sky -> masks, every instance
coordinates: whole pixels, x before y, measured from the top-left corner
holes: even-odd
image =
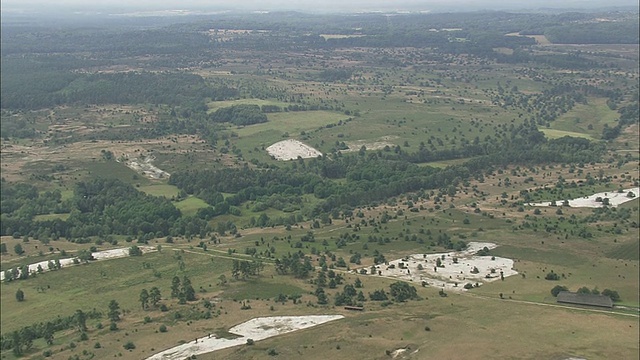
[[[403,0],[280,0],[95,0],[91,1],[83,0],[1,0],[2,11],[45,11],[49,10],[68,11],[112,11],[175,10],[179,9],[190,10],[284,10],[335,12],[349,12],[383,10],[428,10],[437,9],[477,10],[484,9],[491,10],[514,9],[559,8],[592,8],[616,6],[638,6],[638,0],[527,0]]]

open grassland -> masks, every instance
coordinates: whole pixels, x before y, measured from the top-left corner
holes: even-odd
[[[189,196],[189,197],[183,200],[179,201],[174,204],[183,214],[188,215],[192,215],[196,213],[198,209],[203,208],[210,206],[205,202],[198,198],[193,196]]]
[[[574,108],[558,118],[552,124],[551,129],[570,132],[565,135],[574,136],[570,133],[577,133],[584,134],[583,137],[590,138],[600,138],[605,124],[611,127],[615,126],[615,121],[621,116],[615,111],[610,109],[606,104],[606,99],[600,98],[589,98],[587,104],[577,104]],[[552,132],[548,133],[545,131],[547,135],[553,137],[562,133],[558,132],[556,133]]]
[[[545,295],[537,299],[527,294],[548,289],[553,282],[535,278],[529,271],[529,251],[524,248],[512,253],[507,246],[505,255],[519,256],[518,270],[528,273],[524,279],[517,276],[462,294],[451,292],[444,298],[438,296],[437,289],[417,287],[421,300],[382,307],[379,302],[366,301],[364,312],[348,312],[339,307],[307,305],[308,300],[314,303],[313,286],[307,282],[276,275],[268,264],[262,276],[246,281],[234,281],[230,275],[230,260],[224,252],[189,249],[189,244],[181,242],[164,246],[162,252],[77,266],[41,275],[32,279],[2,285],[3,317],[3,333],[21,324],[47,320],[56,315],[70,315],[78,308],[88,310],[95,308],[105,313],[108,301],[115,298],[125,312],[116,331],[109,331],[106,317],[87,321],[89,341],[78,341],[79,333],[75,330],[56,333],[53,348],[57,355],[65,357],[86,350],[102,357],[118,356],[119,352],[126,358],[141,358],[186,341],[212,333],[222,335],[232,326],[253,317],[266,315],[344,314],[346,318],[330,325],[298,332],[198,357],[208,359],[221,358],[270,358],[266,351],[272,348],[285,357],[304,356],[313,359],[330,353],[337,358],[368,357],[383,358],[386,352],[404,348],[410,353],[451,356],[450,338],[454,336],[464,351],[472,351],[474,359],[492,356],[518,357],[579,356],[591,358],[616,355],[625,358],[637,356],[638,348],[634,344],[638,334],[637,318],[591,309],[582,310],[556,306],[545,301]],[[175,275],[187,275],[198,290],[197,298],[214,300],[211,319],[195,319],[205,311],[200,302],[181,305],[169,298],[171,277]],[[137,300],[139,290],[153,286],[160,288],[169,311],[142,310]],[[387,286],[395,280],[363,275],[344,274],[346,284],[360,278],[365,293]],[[568,261],[566,268],[576,272],[593,272],[591,265]],[[279,295],[303,295],[299,304],[277,302],[274,298]],[[19,304],[12,297],[18,287],[25,291],[27,300]],[[602,336],[602,326],[627,329],[623,332]],[[135,343],[137,348],[128,353],[121,346],[128,341]],[[81,286],[64,281],[76,273]],[[218,283],[219,274],[226,274],[229,281],[225,286]],[[157,333],[157,328],[164,323],[168,328],[168,334]],[[35,341],[35,349],[45,347],[43,341]],[[571,286],[577,275],[572,275],[565,284]],[[92,348],[96,340],[102,344],[99,349]],[[533,311],[539,321],[529,321]],[[597,268],[614,264],[598,262]],[[186,249],[176,252],[168,246]],[[98,323],[105,325],[105,329],[96,329]],[[243,303],[251,308],[241,310]],[[589,284],[577,281],[576,286]],[[35,311],[24,312],[27,306]],[[14,356],[2,353],[9,360]],[[180,271],[180,261],[186,264]],[[499,298],[498,293],[504,293],[504,299]]]
[[[520,213],[495,201],[503,190],[516,194],[530,185],[517,180],[528,177],[522,171],[530,172],[539,186],[554,183],[558,173],[571,180],[568,168],[554,167],[552,176],[525,169],[487,175],[484,183],[476,182],[445,202],[426,200],[414,202],[417,212],[410,211],[406,198],[400,197],[374,207],[357,208],[353,218],[339,218],[314,229],[311,221],[302,221],[288,231],[284,227],[240,229],[240,237],[218,236],[221,241],[175,239],[174,244],[164,244],[163,238],[151,242],[163,245],[162,251],[141,256],[91,263],[40,275],[31,279],[2,284],[3,334],[26,324],[47,320],[56,315],[69,316],[77,309],[106,311],[107,302],[115,298],[126,311],[116,331],[109,331],[106,317],[89,321],[88,341],[79,341],[79,333],[74,330],[56,333],[53,348],[57,356],[66,357],[85,350],[99,357],[143,358],[164,349],[211,333],[222,334],[232,326],[256,316],[342,313],[348,317],[336,323],[198,357],[203,358],[272,358],[266,352],[273,348],[282,357],[304,356],[312,359],[328,353],[337,358],[367,357],[384,358],[387,352],[407,348],[406,354],[452,356],[450,342],[452,337],[475,357],[498,356],[524,358],[580,356],[588,358],[637,357],[638,316],[620,315],[621,310],[573,309],[567,306],[558,307],[549,292],[554,285],[564,285],[574,291],[583,286],[601,291],[608,288],[618,291],[625,306],[638,308],[638,260],[622,256],[637,249],[637,233],[627,225],[613,240],[609,231],[614,227],[610,221],[601,223],[602,232],[590,226],[593,237],[587,240],[574,235],[564,238],[565,232],[582,225],[569,223],[546,210],[534,220],[524,218],[532,209]],[[356,275],[346,270],[370,267],[374,251],[382,252],[389,261],[409,254],[443,252],[443,248],[434,243],[443,233],[455,240],[494,242],[501,245],[490,254],[514,259],[518,275],[487,284],[462,294],[451,291],[443,299],[435,289],[414,284],[423,300],[385,306],[378,302],[365,301],[365,312],[348,312],[339,307],[317,305],[311,281],[276,274],[272,265],[276,257],[301,250],[307,253],[329,252],[346,261],[348,267],[335,267],[349,285],[358,278],[362,281],[364,294],[389,286],[394,280],[373,275]],[[199,298],[212,300],[211,319],[199,318],[206,310],[200,301],[182,306],[169,297],[171,279],[174,275],[190,277]],[[263,258],[265,269],[259,277],[235,281],[230,271],[232,259],[252,260],[245,252],[252,247],[260,257],[270,251],[272,258]],[[169,311],[142,310],[138,301],[139,291],[159,286]],[[252,216],[258,216],[243,205],[241,217],[217,218],[211,222],[234,220],[239,224]],[[298,304],[276,302],[274,298],[281,295],[303,296]],[[564,208],[566,215],[586,216],[594,210]],[[3,254],[3,262],[23,263],[30,258]],[[555,226],[550,230],[521,227],[525,220],[533,224]],[[603,327],[627,329],[617,335],[601,335]],[[16,303],[14,296],[18,288],[26,292],[26,302]],[[23,243],[28,255],[36,253],[38,242]],[[477,197],[470,187],[484,184],[486,195]],[[557,281],[544,280],[544,276],[552,270],[563,277]],[[121,346],[128,341],[134,342],[137,348],[128,353]],[[363,255],[361,264],[351,263],[349,258],[356,253]],[[343,285],[326,291],[331,302]],[[497,186],[507,176],[514,180],[514,186]],[[22,239],[3,239],[10,250]],[[623,169],[606,169],[605,175],[623,173]],[[311,231],[315,240],[308,242],[299,241]],[[39,353],[46,345],[39,339],[34,346]],[[168,327],[168,334],[156,332],[162,323]],[[200,241],[208,245],[207,251],[194,246]],[[224,274],[229,282],[221,285],[219,276]],[[311,255],[313,266],[319,265],[317,256]],[[636,201],[630,211],[637,215],[638,209]],[[95,341],[102,343],[100,349],[93,349]],[[269,217],[281,214],[268,209]],[[90,246],[73,244],[75,250]],[[584,169],[596,174],[598,167]],[[475,213],[472,201],[482,210]],[[12,355],[2,352],[6,359],[13,359]],[[70,284],[69,278],[79,279]],[[96,328],[99,321],[104,329]]]
[[[140,186],[139,190],[147,194],[155,196],[160,196],[170,198],[178,196],[179,190],[178,188],[172,185],[164,184],[152,184],[154,185]]]
[[[240,137],[248,137],[255,136],[260,137],[265,134],[269,134],[273,132],[279,132],[280,137],[285,133],[292,135],[297,135],[301,132],[315,130],[331,124],[336,124],[341,120],[347,120],[347,115],[326,111],[300,111],[298,112],[284,112],[268,114],[268,123],[256,124],[237,129],[236,131]]]
[[[554,139],[561,138],[565,136],[568,136],[588,139],[593,141],[593,137],[589,134],[571,131],[558,130],[554,129],[541,129],[542,132],[550,139]]]
[[[238,100],[214,101],[207,103],[208,108],[210,113],[220,108],[228,107],[238,105],[256,105],[260,106],[267,105],[272,105],[284,108],[290,105],[290,104],[284,102],[272,100],[254,99],[242,99]]]
[[[347,314],[347,318],[326,326],[261,341],[252,346],[238,347],[199,357],[206,359],[243,359],[247,358],[266,359],[271,357],[266,353],[270,349],[275,349],[281,357],[289,358],[300,357],[311,359],[322,359],[328,356],[344,359],[355,358],[384,358],[397,349],[406,349],[405,355],[410,358],[456,358],[464,354],[464,358],[483,359],[490,357],[511,358],[565,358],[571,356],[582,356],[588,358],[602,358],[605,353],[623,357],[637,355],[637,348],[632,344],[638,332],[637,320],[633,318],[613,317],[607,315],[546,307],[495,298],[476,298],[454,294],[441,300],[433,289],[420,292],[430,300],[390,306],[386,309],[353,314]],[[602,338],[601,327],[624,328],[626,333],[618,335],[611,333]],[[530,322],[530,316],[533,311],[540,321]],[[456,347],[451,347],[451,339],[456,339]]]

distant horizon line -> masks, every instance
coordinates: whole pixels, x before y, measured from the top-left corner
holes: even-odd
[[[84,6],[80,7],[71,5],[58,6],[54,9],[48,9],[18,6],[1,7],[1,16],[14,15],[39,15],[48,14],[76,16],[78,15],[147,17],[145,16],[186,16],[236,14],[284,13],[293,12],[313,15],[314,14],[341,15],[386,13],[403,14],[428,14],[452,12],[462,13],[479,12],[535,12],[558,11],[564,12],[579,11],[597,12],[602,11],[617,11],[640,12],[640,7],[636,5],[616,5],[593,7],[555,7],[545,6],[525,8],[520,8],[512,6],[498,7],[494,6],[473,8],[457,6],[434,6],[420,8],[416,6],[402,7],[375,7],[358,9],[352,8],[341,10],[336,9],[328,10],[308,8],[304,9],[279,7],[275,8],[227,7],[187,7],[145,8],[114,6]]]

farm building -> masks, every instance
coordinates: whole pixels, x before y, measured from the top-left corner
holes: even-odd
[[[558,303],[563,303],[580,305],[595,306],[601,307],[612,308],[613,306],[613,302],[610,297],[602,295],[588,294],[583,294],[575,293],[567,291],[562,291],[558,293],[557,300]]]

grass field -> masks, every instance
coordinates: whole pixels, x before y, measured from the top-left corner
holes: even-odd
[[[70,213],[64,213],[60,214],[50,214],[36,215],[33,220],[40,221],[44,221],[56,219],[66,220],[70,215]]]
[[[212,112],[220,108],[228,107],[238,105],[256,105],[260,106],[267,105],[274,105],[284,108],[292,104],[273,100],[253,99],[241,99],[239,100],[215,101],[207,103],[209,110],[207,111]]]
[[[589,136],[581,136],[588,138],[600,138],[604,125],[614,126],[619,114],[615,111],[610,109],[606,104],[606,99],[598,98],[589,98],[587,104],[578,104],[572,109],[551,123],[552,130],[566,131],[568,136],[578,136],[569,133],[579,133]],[[562,133],[548,133],[543,129],[548,136],[556,136],[560,137]]]
[[[192,215],[196,213],[198,209],[203,208],[209,206],[205,201],[193,196],[191,196],[186,199],[173,203],[184,215]]]
[[[272,113],[267,115],[269,121],[266,123],[252,125],[241,128],[236,131],[240,137],[246,137],[258,135],[262,136],[262,133],[280,132],[280,136],[284,133],[288,133],[292,136],[298,135],[302,131],[310,131],[331,124],[337,123],[341,120],[349,118],[343,114],[326,111],[302,111],[300,112],[288,112]]]
[[[160,196],[168,198],[172,198],[173,197],[178,196],[179,190],[176,186],[165,184],[155,184],[149,185],[139,187],[138,190],[150,195],[156,196]]]
[[[542,128],[544,129],[540,129],[548,138],[553,139],[561,138],[565,136],[568,136],[588,139],[593,140],[592,136],[588,134],[577,132],[560,130],[552,129],[546,129]]]

